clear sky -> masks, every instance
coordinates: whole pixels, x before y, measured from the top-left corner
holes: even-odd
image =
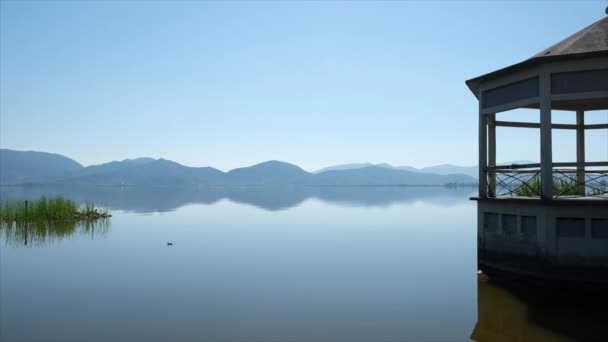
[[[45,1],[1,2],[0,26],[0,144],[2,148],[56,152],[73,158],[85,165],[143,156],[171,159],[189,166],[214,166],[224,170],[274,159],[291,162],[311,170],[334,164],[357,162],[386,162],[397,165],[422,166],[445,163],[472,165],[477,163],[477,102],[463,81],[525,59],[603,17],[608,1],[334,2],[280,2]],[[498,160],[539,159],[537,130],[500,129],[498,135]],[[592,132],[586,144],[589,160],[608,160],[608,131]],[[554,160],[574,161],[574,132],[555,132]],[[514,113],[509,119],[539,120],[536,112]],[[608,111],[589,113],[589,121],[607,122]],[[555,117],[565,122],[574,122],[574,115],[568,113]]]

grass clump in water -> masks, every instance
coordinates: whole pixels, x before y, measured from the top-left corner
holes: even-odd
[[[103,219],[111,217],[107,209],[99,206],[91,202],[87,202],[79,206],[74,201],[60,197],[54,197],[50,198],[42,197],[32,201],[5,201],[0,207],[0,221],[5,222],[39,222],[43,221],[54,222],[62,222],[79,221]]]

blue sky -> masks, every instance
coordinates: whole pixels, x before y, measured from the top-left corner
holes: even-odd
[[[0,146],[4,148],[48,151],[66,155],[86,165],[141,156],[171,159],[190,166],[214,166],[224,170],[274,159],[291,162],[311,170],[334,164],[366,161],[419,166],[447,163],[470,165],[477,163],[477,103],[463,81],[525,59],[603,17],[607,1],[369,2],[155,2],[2,1],[0,20]],[[534,130],[500,129],[498,135],[498,160],[538,159],[538,133]],[[608,132],[591,132],[586,144],[589,160],[608,160]],[[574,160],[574,132],[555,132],[555,160]],[[538,120],[537,112],[519,112],[501,116],[510,119]],[[607,122],[608,111],[589,113],[589,122]],[[574,114],[556,113],[556,121],[573,122]]]

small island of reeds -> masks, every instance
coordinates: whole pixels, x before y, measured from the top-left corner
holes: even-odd
[[[0,222],[7,223],[13,223],[40,222],[44,221],[51,222],[67,222],[92,221],[111,217],[107,209],[91,202],[87,202],[81,205],[77,204],[73,201],[59,196],[50,198],[42,197],[36,200],[14,201],[5,201],[0,206]]]

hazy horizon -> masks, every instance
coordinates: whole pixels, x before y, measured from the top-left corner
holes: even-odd
[[[376,166],[384,164],[394,167],[412,167],[416,169],[421,169],[439,166],[473,167],[477,167],[477,164],[468,165],[464,164],[460,164],[442,163],[430,165],[417,166],[413,166],[409,164],[402,164],[396,165],[384,162],[376,163],[365,161],[356,161],[345,163],[339,163],[329,164],[316,169],[308,169],[288,160],[263,160],[250,164],[238,166],[234,168],[225,169],[217,167],[213,165],[192,165],[186,164],[167,158],[160,157],[158,158],[146,156],[140,156],[131,158],[115,159],[111,159],[93,164],[84,164],[77,159],[63,154],[50,151],[24,150],[5,149],[6,150],[21,152],[35,152],[48,153],[63,156],[71,159],[77,162],[84,167],[95,166],[112,162],[119,162],[137,159],[146,159],[150,158],[156,160],[160,160],[160,159],[172,161],[188,167],[212,167],[224,172],[227,172],[234,169],[248,167],[269,162],[282,162],[298,166],[308,172],[316,172],[321,170],[338,166],[357,165],[369,164],[372,166]],[[520,160],[515,161],[497,161],[497,164],[503,164],[517,162],[536,162],[538,161]],[[5,148],[0,148],[1,150]]]
[[[604,17],[604,1],[524,2],[165,2],[2,2],[0,14],[0,148],[58,153],[86,165],[140,157],[164,158],[189,166],[211,166],[225,171],[270,160],[287,161],[312,172],[331,165],[365,162],[420,167],[442,164],[477,165],[477,101],[465,85],[466,80],[521,61]],[[539,160],[539,138],[537,130],[498,129],[498,160]],[[554,131],[554,161],[575,161],[575,132]],[[587,132],[587,161],[608,159],[608,131]],[[538,121],[538,112],[519,110],[498,117],[513,120]],[[607,110],[587,114],[588,123],[604,123],[608,117]],[[574,114],[555,112],[554,121],[574,123]]]

